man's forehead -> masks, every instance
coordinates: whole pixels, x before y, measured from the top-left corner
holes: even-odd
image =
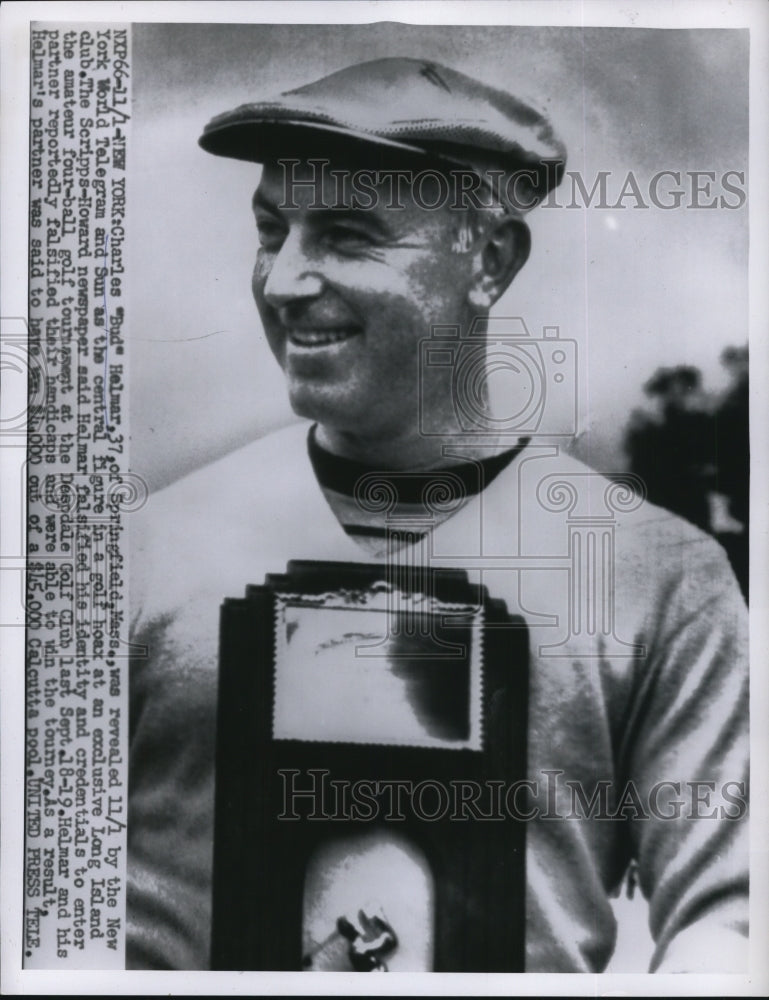
[[[253,200],[254,206],[283,211],[300,210],[314,211],[346,209],[375,216],[411,215],[444,214],[437,209],[449,209],[448,198],[444,196],[436,171],[405,164],[399,166],[365,165],[353,158],[310,156],[288,156],[277,160],[266,160]],[[415,182],[419,186],[415,201]]]
[[[314,192],[324,190],[332,192],[336,189],[342,190],[350,186],[350,180],[355,172],[360,170],[348,162],[337,159],[332,161],[320,154],[307,157],[290,154],[277,160],[268,160],[264,163],[258,189],[279,196],[290,194],[296,202],[298,196],[303,194],[312,200]],[[283,201],[284,197],[277,199]]]
[[[303,158],[289,155],[285,159],[265,162],[259,183],[254,194],[254,205],[283,210],[301,209],[305,210],[348,207],[352,200],[351,181],[354,169],[337,161],[332,166],[329,160],[319,157]]]

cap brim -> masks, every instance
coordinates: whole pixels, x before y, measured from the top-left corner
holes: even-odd
[[[428,138],[419,144],[382,136],[329,122],[257,114],[250,108],[250,115],[239,108],[236,113],[212,121],[199,139],[199,146],[213,155],[261,164],[294,158],[335,161],[346,168],[384,171],[410,169],[420,171],[430,167],[440,170],[471,170],[484,178],[487,172],[494,171],[499,175],[520,170],[540,178],[536,193],[527,199],[523,206],[507,205],[516,211],[527,211],[540,201],[551,187],[560,182],[564,164],[562,160],[553,161],[550,167],[543,161],[534,160],[524,149],[486,152],[483,159],[476,148],[467,145]]]
[[[343,150],[364,157],[390,150],[411,154],[421,157],[435,155],[416,145],[332,124],[288,119],[247,118],[237,121],[225,122],[207,127],[198,144],[206,151],[215,155],[259,163],[293,154],[318,156],[331,155],[336,151]]]

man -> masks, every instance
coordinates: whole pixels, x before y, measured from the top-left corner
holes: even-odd
[[[264,164],[253,204],[259,241],[252,288],[268,342],[284,374],[293,409],[310,422],[258,441],[151,498],[147,535],[133,564],[143,576],[133,634],[149,655],[133,666],[128,965],[186,969],[207,967],[210,920],[218,611],[221,601],[296,559],[365,563],[401,559],[432,567],[462,567],[529,623],[531,653],[527,767],[536,808],[526,830],[526,971],[601,971],[611,957],[616,929],[609,898],[635,860],[656,946],[652,971],[741,971],[745,964],[747,865],[745,810],[747,687],[744,606],[722,550],[700,532],[582,466],[538,434],[548,427],[541,408],[564,386],[570,358],[561,340],[534,348],[511,320],[496,327],[488,313],[526,262],[530,246],[524,217],[560,179],[565,152],[546,118],[521,101],[442,66],[418,60],[387,59],[355,66],[268,101],[243,106],[210,122],[200,142],[207,151]],[[367,503],[359,484],[375,472],[390,485],[387,505]],[[427,503],[425,489],[448,471],[455,485],[441,504]],[[509,375],[495,401],[492,377],[502,349]],[[523,376],[546,372],[537,396]],[[397,525],[417,519],[424,528],[399,535]],[[442,361],[427,352],[431,341],[442,351]],[[490,360],[478,369],[479,344]]]

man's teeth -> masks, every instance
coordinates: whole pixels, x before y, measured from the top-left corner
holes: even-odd
[[[322,346],[342,341],[352,336],[355,331],[348,328],[330,328],[318,330],[289,330],[289,339],[294,343],[300,346]]]

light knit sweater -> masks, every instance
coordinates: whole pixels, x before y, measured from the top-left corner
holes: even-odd
[[[616,930],[609,895],[618,889],[630,858],[636,858],[656,948],[651,971],[746,971],[748,826],[743,816],[747,777],[747,646],[744,604],[723,551],[715,542],[687,523],[651,505],[619,496],[620,513],[606,505],[608,481],[552,448],[529,446],[481,493],[431,533],[432,565],[460,565],[529,622],[531,647],[528,776],[543,785],[546,771],[559,771],[556,811],[565,816],[574,810],[566,780],[580,782],[588,797],[599,781],[608,781],[615,806],[631,782],[647,819],[631,808],[626,819],[537,819],[527,823],[526,971],[601,972],[612,954]],[[365,563],[370,559],[337,522],[314,476],[306,448],[307,427],[299,425],[255,442],[152,496],[135,527],[131,575],[134,642],[147,646],[148,655],[132,662],[129,833],[128,968],[200,969],[209,962],[218,624],[220,603],[297,558]],[[613,606],[574,604],[586,599],[586,550],[574,554],[575,538],[591,524],[615,551],[604,568]],[[557,481],[569,482],[575,493],[558,489]]]

